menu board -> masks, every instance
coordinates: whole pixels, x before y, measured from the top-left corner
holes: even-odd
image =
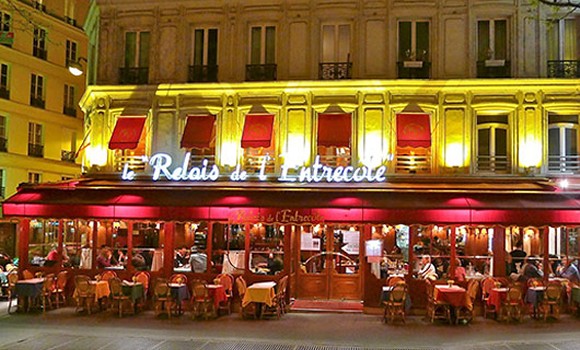
[[[359,254],[360,232],[358,231],[349,231],[343,230],[342,232],[344,245],[342,248],[342,250],[351,255],[357,255]]]
[[[312,233],[308,232],[303,232],[301,236],[301,250],[306,251],[320,251],[321,247],[321,242],[320,238],[317,238],[313,237]]]

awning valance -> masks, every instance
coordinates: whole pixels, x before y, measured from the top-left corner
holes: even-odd
[[[211,115],[203,115],[199,116],[188,116],[181,141],[181,148],[209,148],[214,134],[215,116]]]
[[[397,115],[397,146],[402,147],[431,147],[431,142],[430,118],[429,114],[402,113]]]
[[[350,147],[351,133],[351,114],[338,114],[335,113],[331,114],[318,114],[318,146],[335,147]]]
[[[271,146],[272,133],[273,129],[274,115],[266,114],[246,114],[241,143],[241,148],[256,147],[254,148],[261,147],[267,148]]]
[[[141,116],[135,117],[122,116],[118,118],[109,143],[109,149],[113,150],[116,149],[133,149],[137,148],[145,123],[146,117]]]

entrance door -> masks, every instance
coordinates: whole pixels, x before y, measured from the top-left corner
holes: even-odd
[[[360,246],[361,234],[359,226],[333,225],[317,225],[313,227],[303,226],[298,234],[296,251],[299,255],[296,259],[299,263],[296,282],[297,298],[308,299],[357,300],[361,300]]]

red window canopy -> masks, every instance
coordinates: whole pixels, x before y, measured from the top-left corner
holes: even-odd
[[[351,114],[318,114],[318,146],[335,147],[350,147],[351,131]]]
[[[181,141],[181,148],[209,148],[214,134],[215,116],[211,115],[203,115],[199,116],[188,116],[186,122],[185,129]]]
[[[122,116],[118,118],[109,143],[109,149],[113,150],[118,149],[122,150],[127,149],[133,149],[137,148],[145,123],[146,117],[141,116],[135,117]]]
[[[430,114],[402,113],[397,115],[397,146],[402,147],[431,147]]]
[[[268,148],[271,144],[272,133],[273,129],[274,115],[264,114],[247,114],[245,120],[241,143],[241,147],[244,148],[255,147],[253,148],[261,147]]]

